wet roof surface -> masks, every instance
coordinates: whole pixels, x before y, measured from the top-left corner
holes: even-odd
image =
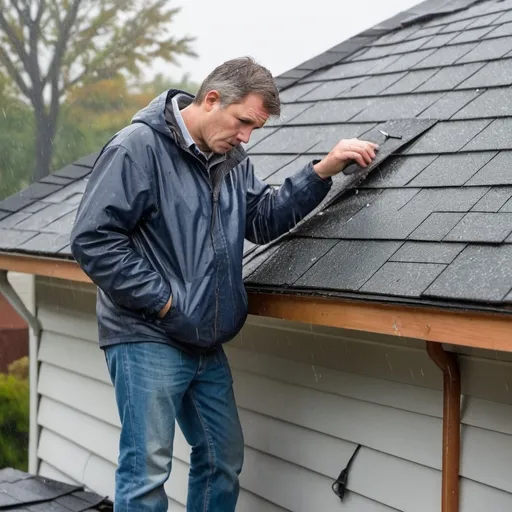
[[[255,133],[247,148],[259,177],[275,187],[310,160],[324,156],[339,139],[357,137],[381,143],[379,163],[362,182],[339,174],[328,200],[288,235],[266,249],[248,243],[244,279],[251,290],[283,290],[304,293],[354,293],[367,298],[401,298],[423,302],[468,303],[506,308],[512,297],[512,0],[475,2],[465,1],[446,2],[430,0],[356,37],[346,41],[277,78],[283,104],[283,117]],[[0,250],[71,257],[68,244],[70,229],[95,156],[90,155],[0,203]],[[383,140],[379,128],[403,137],[399,144],[393,139]]]

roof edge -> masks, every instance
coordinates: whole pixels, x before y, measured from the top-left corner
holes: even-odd
[[[411,8],[397,14],[333,47],[322,53],[275,77],[277,88],[282,91],[294,85],[304,78],[318,71],[327,69],[344,61],[363,48],[383,36],[396,30],[466,9],[485,0],[426,0]]]

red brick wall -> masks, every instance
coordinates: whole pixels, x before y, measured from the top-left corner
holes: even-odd
[[[26,323],[16,312],[3,296],[0,293],[0,372],[6,372],[9,364],[20,358],[28,355],[28,328]]]

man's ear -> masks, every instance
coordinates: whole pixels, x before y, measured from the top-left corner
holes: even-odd
[[[204,99],[204,105],[206,109],[208,112],[212,110],[216,105],[220,104],[220,95],[218,91],[214,90],[212,90],[207,93]]]

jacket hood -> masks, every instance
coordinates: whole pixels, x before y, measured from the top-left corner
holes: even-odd
[[[172,138],[172,133],[166,120],[166,106],[171,98],[179,94],[183,94],[188,96],[192,99],[195,97],[188,92],[177,89],[169,89],[153,99],[148,105],[135,114],[130,123],[135,123],[139,122],[147,125],[159,132]]]

